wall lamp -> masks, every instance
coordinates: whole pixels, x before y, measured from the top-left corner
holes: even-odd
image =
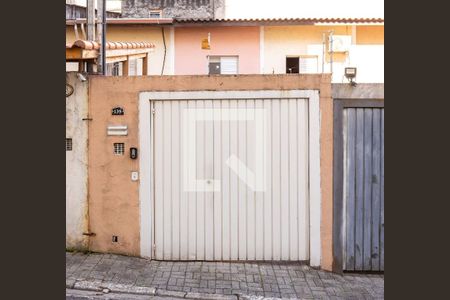
[[[345,76],[349,81],[352,86],[356,86],[358,84],[353,80],[355,80],[357,72],[357,68],[355,67],[346,67],[345,70],[344,76],[345,74]]]

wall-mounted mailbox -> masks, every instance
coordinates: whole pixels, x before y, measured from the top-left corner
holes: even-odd
[[[127,136],[128,133],[126,125],[110,125],[112,126],[108,126],[107,131],[108,136]]]
[[[138,153],[138,149],[134,147],[130,148],[130,158],[133,159],[137,159]]]

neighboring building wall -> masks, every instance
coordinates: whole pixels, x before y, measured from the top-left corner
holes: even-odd
[[[350,54],[350,64],[357,67],[357,73],[356,82],[363,83],[384,83],[384,26],[356,26],[356,44],[352,46]]]
[[[106,2],[106,7],[107,11],[112,12],[120,13],[121,12],[122,0],[105,0]],[[66,0],[66,4],[76,5],[79,6],[86,7],[87,3],[87,0]],[[94,6],[97,7],[97,1],[94,1]]]
[[[380,83],[384,82],[384,26],[369,25],[369,26],[264,26],[264,41],[263,46],[264,58],[263,73],[268,74],[272,73],[277,74],[281,74],[286,73],[286,56],[307,55],[316,55],[318,58],[318,71],[322,73],[323,41],[323,34],[333,30],[335,35],[345,35],[352,36],[352,43],[348,54],[342,53],[334,53],[333,58],[333,77],[332,82],[339,83],[344,83],[348,81],[344,76],[344,69],[346,66],[357,67],[357,73],[356,82],[367,83]],[[330,56],[326,48],[324,71],[326,73],[330,73]]]
[[[162,31],[161,27],[136,25],[135,26],[109,25],[107,28],[107,40],[110,41],[133,42],[149,42],[155,44],[155,50],[149,54],[148,67],[149,75],[161,75],[164,58],[164,44],[162,36]],[[166,47],[167,48],[164,71],[164,75],[174,75],[173,54],[173,36],[174,28],[169,26],[170,27],[164,27]],[[75,42],[75,36],[73,26],[66,26],[66,42]]]
[[[83,233],[88,231],[88,196],[87,191],[88,177],[87,173],[88,169],[88,152],[87,148],[88,136],[88,121],[82,120],[88,116],[88,81],[82,82],[77,78],[76,73],[66,73],[68,83],[74,87],[74,91],[72,95],[66,98],[66,138],[72,138],[72,151],[66,151],[66,248],[70,249],[83,250],[88,249],[88,239]]]
[[[135,182],[131,181],[131,171],[139,171],[139,159],[131,160],[128,155],[129,147],[139,147],[138,128],[139,120],[138,101],[140,92],[145,91],[229,90],[282,90],[293,89],[320,90],[321,137],[320,141],[321,153],[321,201],[322,211],[331,210],[324,215],[329,218],[332,213],[332,157],[333,153],[332,140],[332,105],[330,79],[329,75],[266,75],[220,76],[110,77],[90,76],[89,103],[90,116],[93,120],[89,126],[89,203],[90,229],[97,235],[90,237],[90,250],[140,256],[140,234],[139,181]],[[322,244],[322,268],[330,270],[332,257],[331,246],[331,219],[322,218],[321,234]],[[107,125],[128,125],[128,136],[106,136]],[[113,155],[113,145],[116,141],[125,143],[126,155],[119,157]],[[122,106],[126,113],[122,116],[111,116],[111,109],[116,106]],[[112,243],[112,235],[118,236],[118,243]]]
[[[260,70],[259,63],[259,27],[205,27],[175,27],[175,75],[196,75],[208,74],[208,55],[235,55],[239,56],[238,67],[239,65],[239,74],[258,74]],[[201,41],[207,37],[210,32],[211,50],[205,50],[201,49]]]
[[[239,55],[239,74],[286,74],[286,55],[318,55],[318,71],[322,73],[323,33],[333,30],[335,35],[347,35],[352,36],[353,40],[348,54],[340,53],[333,53],[333,83],[346,83],[348,79],[344,78],[344,68],[348,66],[357,67],[356,83],[384,83],[384,26],[380,25],[352,26],[264,26],[262,32],[258,26],[246,27],[220,26],[214,27],[181,27],[165,26],[165,37],[166,53],[164,75],[195,75],[208,74],[208,55]],[[161,75],[164,58],[164,44],[160,26],[136,25],[109,25],[107,29],[107,40],[114,41],[138,42],[142,41],[154,43],[156,47],[154,52],[150,54],[149,65],[149,75]],[[211,50],[201,50],[201,41],[209,36],[211,32]],[[67,26],[66,35],[66,42],[73,42],[75,38],[73,26]],[[324,73],[330,72],[330,56],[326,49]],[[260,38],[264,40],[260,45]]]
[[[122,3],[122,16],[126,18],[149,18],[151,10],[162,10],[162,17],[185,18],[213,18],[215,17],[220,18],[224,16],[224,4],[225,0],[124,0]]]
[[[85,18],[86,18],[87,14],[86,13],[86,8],[87,7],[78,5],[66,4],[66,20],[70,19]],[[108,11],[106,13],[107,18],[116,18],[120,17],[120,12],[116,11],[112,12],[107,7]]]

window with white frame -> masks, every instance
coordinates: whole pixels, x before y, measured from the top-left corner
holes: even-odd
[[[318,56],[310,55],[301,55],[299,56],[290,56],[286,57],[286,73],[318,73]]]
[[[208,65],[209,73],[210,75],[217,74],[229,74],[233,75],[234,74],[238,74],[238,56],[209,56],[208,58],[209,62]]]

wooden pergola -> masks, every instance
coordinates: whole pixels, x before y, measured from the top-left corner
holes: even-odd
[[[130,59],[143,59],[143,66],[142,75],[148,75],[148,65],[149,53],[154,51],[155,46],[153,44],[145,42],[107,42],[105,46],[106,51],[105,52],[106,63],[110,63],[123,62],[123,76],[128,76],[129,64]],[[99,55],[100,46],[99,42],[82,40],[78,40],[73,43],[66,43],[66,62],[78,62],[78,69],[81,73],[84,69],[85,62],[91,61],[95,63]]]

